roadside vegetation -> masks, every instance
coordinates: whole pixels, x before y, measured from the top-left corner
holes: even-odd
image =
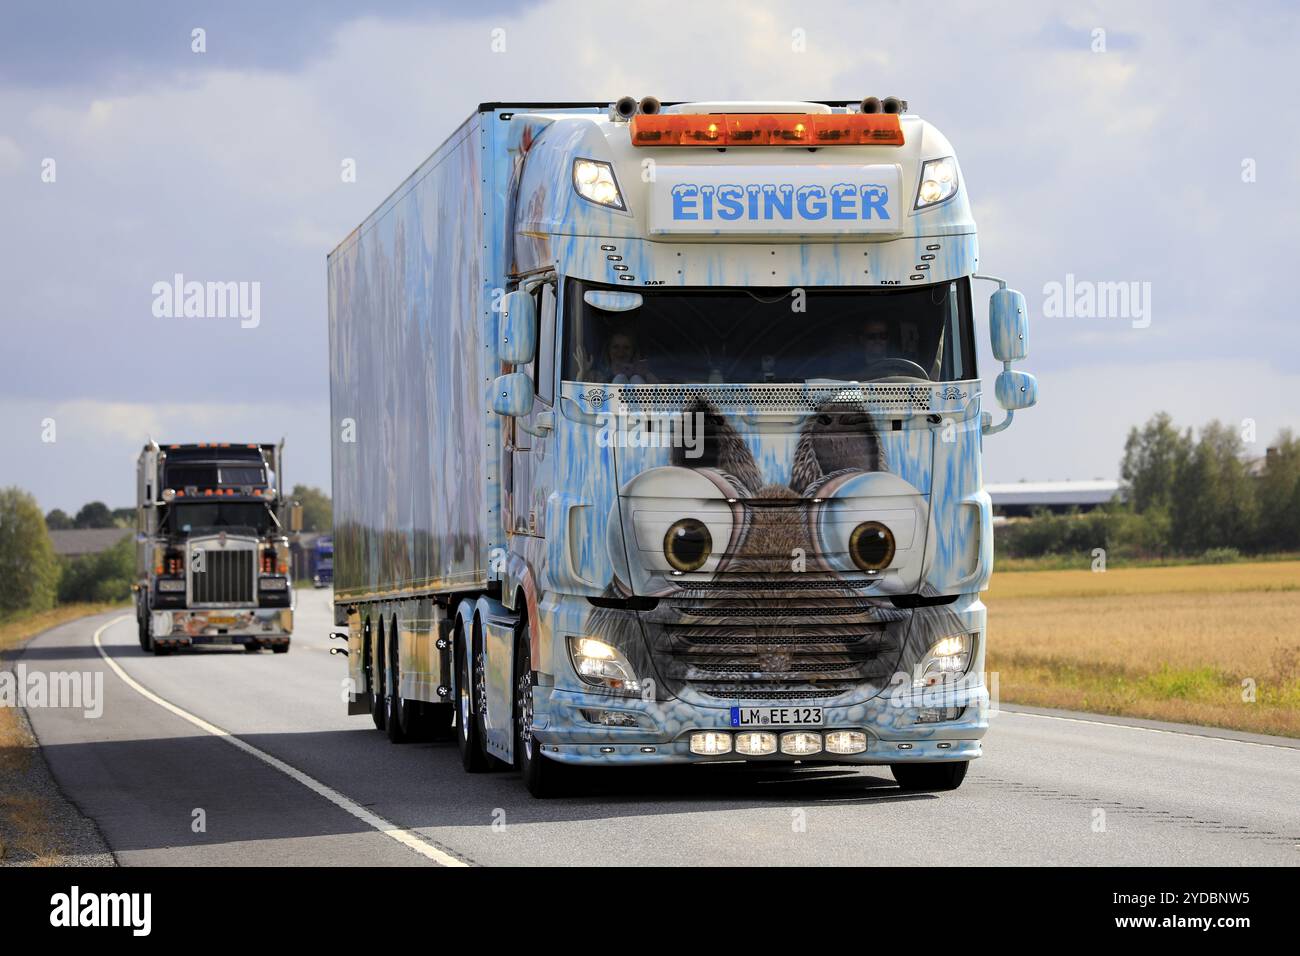
[[[1129,433],[1120,467],[1124,500],[1084,514],[1040,514],[999,524],[995,532],[996,570],[988,596],[990,639],[987,669],[998,672],[1001,697],[1005,702],[1189,723],[1300,737],[1300,439],[1283,430],[1263,457],[1248,457],[1242,431],[1214,421],[1199,431],[1179,430],[1163,412]]]
[[[1191,562],[1216,564],[1300,553],[1300,439],[1283,429],[1262,457],[1250,458],[1240,430],[1218,422],[1208,423],[1195,438],[1191,429],[1180,431],[1167,414],[1159,413],[1142,427],[1130,430],[1120,466],[1124,500],[1083,514],[1040,513],[1000,524],[995,532],[998,569],[1089,568],[1100,548],[1108,567]]]
[[[995,574],[988,595],[990,641],[987,669],[998,674],[1000,696],[1004,702],[1221,727],[1261,733],[1300,737],[1300,560],[1229,564],[1110,569],[1103,573],[1081,570]]]

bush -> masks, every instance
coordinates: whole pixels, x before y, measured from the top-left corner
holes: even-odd
[[[1014,519],[995,528],[995,546],[999,555],[1011,558],[1036,558],[1050,555],[1088,557],[1098,548],[1105,550],[1109,559],[1162,558],[1169,554],[1169,517],[1163,510],[1137,514],[1122,508],[1094,510],[1085,514],[1074,512],[1059,514],[1041,511],[1027,519]]]
[[[47,610],[52,606],[58,579],[59,569],[43,516],[34,498],[18,488],[0,489],[0,614],[29,610],[36,611]]]
[[[1241,553],[1238,549],[1230,547],[1220,547],[1207,550],[1200,556],[1200,563],[1212,564],[1233,563],[1241,560]]]
[[[74,602],[115,602],[130,599],[135,573],[134,539],[128,536],[109,549],[97,554],[86,555],[64,561],[58,589],[58,598],[61,603]]]

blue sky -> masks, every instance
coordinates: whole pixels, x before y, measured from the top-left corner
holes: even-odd
[[[987,480],[1114,477],[1126,429],[1164,408],[1183,424],[1254,419],[1262,449],[1281,426],[1300,428],[1300,339],[1288,266],[1298,248],[1293,223],[1300,201],[1300,139],[1292,90],[1300,14],[1280,4],[1149,4],[659,3],[644,7],[565,2],[335,3],[8,3],[0,48],[0,356],[0,483],[31,489],[45,508],[72,509],[95,497],[118,507],[133,502],[134,458],[149,433],[162,440],[288,440],[287,480],[329,486],[325,255],[482,100],[611,100],[626,93],[677,100],[839,98],[896,94],[944,131],[957,148],[981,232],[981,266],[1025,291],[1034,321],[1028,369],[1040,375],[1042,403],[985,445]],[[261,324],[154,317],[152,286],[179,273],[197,280],[261,282]],[[1076,281],[1150,283],[1149,325],[1118,318],[1042,317],[1048,285]],[[206,53],[192,53],[192,29],[206,30]],[[356,160],[357,182],[341,181],[343,160]],[[56,181],[42,182],[44,160],[55,160]],[[985,377],[995,371],[981,328]],[[493,30],[504,30],[505,51],[493,52]]]

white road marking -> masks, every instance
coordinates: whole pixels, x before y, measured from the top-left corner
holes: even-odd
[[[463,867],[468,865],[406,829],[401,828],[351,800],[323,783],[221,728],[187,711],[155,694],[133,678],[115,661],[109,656],[101,642],[101,636],[110,627],[125,621],[133,621],[132,616],[122,616],[108,622],[94,632],[93,642],[101,657],[125,683],[142,696],[209,734],[213,735],[285,774],[369,826],[440,865],[451,867]]]
[[[1192,731],[1172,730],[1131,725],[1112,721],[1105,721],[1002,709],[998,714],[1061,721],[1104,727],[1112,727],[1149,733],[1171,735],[1221,741],[1237,744],[1295,752],[1297,748],[1255,741],[1243,740],[1211,733],[1196,733]]]

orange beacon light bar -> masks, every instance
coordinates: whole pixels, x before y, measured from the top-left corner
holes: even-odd
[[[904,138],[898,114],[796,114],[726,113],[720,114],[639,114],[630,119],[631,141],[634,146],[710,146],[715,147],[772,146],[816,147],[842,145],[903,146]]]

